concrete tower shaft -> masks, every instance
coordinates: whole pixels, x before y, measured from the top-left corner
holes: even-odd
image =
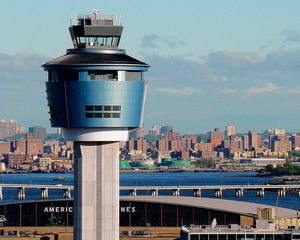
[[[75,180],[74,197],[74,240],[117,240],[119,235],[119,141],[126,141],[130,130],[140,127],[142,122],[147,84],[144,80],[144,72],[148,70],[148,65],[127,55],[124,50],[118,48],[123,28],[120,22],[111,17],[103,17],[95,13],[90,16],[79,17],[77,23],[69,28],[74,48],[67,50],[67,54],[43,65],[44,69],[48,72],[48,81],[46,87],[51,126],[61,128],[65,139],[74,141]]]

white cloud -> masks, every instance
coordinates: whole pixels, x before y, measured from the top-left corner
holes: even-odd
[[[247,97],[251,95],[254,95],[268,93],[275,93],[279,91],[280,87],[274,84],[274,83],[269,82],[259,87],[254,87],[246,89],[225,88],[220,92],[224,95],[241,94],[242,97]],[[300,92],[300,87],[296,90]],[[289,90],[290,93],[295,93],[291,91],[293,90]]]
[[[164,93],[176,95],[185,96],[199,96],[204,94],[204,91],[197,89],[191,86],[187,86],[183,88],[158,88],[157,91]]]
[[[280,87],[270,82],[267,83],[259,87],[255,87],[251,88],[245,90],[246,93],[253,94],[257,94],[272,93],[279,92],[277,91],[281,88]]]
[[[300,87],[295,87],[297,88],[292,88],[288,90],[288,93],[293,94],[300,94]]]
[[[230,88],[226,88],[222,90],[222,93],[225,95],[230,95],[235,94],[239,91],[236,89]]]

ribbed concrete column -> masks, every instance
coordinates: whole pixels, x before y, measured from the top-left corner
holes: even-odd
[[[99,142],[74,142],[74,160],[75,166],[74,187],[74,240],[119,240],[119,143]]]
[[[222,189],[216,189],[215,192],[215,197],[218,198],[222,198]]]
[[[129,191],[129,195],[132,196],[136,196],[137,194],[137,193],[136,189],[130,189]]]
[[[41,199],[48,199],[48,188],[41,188]]]
[[[64,191],[63,196],[63,198],[68,199],[72,198],[71,197],[71,191],[68,187],[67,189],[62,190]]]
[[[158,196],[158,189],[151,189],[150,191],[152,196]]]
[[[235,195],[237,197],[243,197],[244,195],[243,189],[237,189]]]
[[[193,192],[193,196],[196,197],[201,197],[201,189],[194,189]]]
[[[257,192],[257,197],[264,197],[265,193],[264,194],[264,189],[258,189]]]
[[[278,197],[285,197],[286,193],[285,189],[278,189]]]
[[[20,200],[24,200],[25,198],[25,188],[23,187],[19,187],[18,190],[18,199]]]

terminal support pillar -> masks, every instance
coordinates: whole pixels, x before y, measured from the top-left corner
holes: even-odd
[[[222,189],[216,189],[215,192],[215,197],[218,198],[222,198]]]
[[[48,199],[48,188],[41,188],[41,199],[44,199],[42,200],[47,199]]]
[[[2,186],[0,186],[0,200],[3,200],[3,193]]]
[[[23,187],[19,187],[18,190],[18,199],[20,200],[24,200],[25,198],[25,188]]]
[[[136,196],[137,194],[136,189],[130,189],[129,192],[130,196]]]
[[[64,191],[63,198],[68,199],[72,198],[71,197],[71,190],[69,189],[64,189]]]
[[[180,189],[173,189],[172,192],[172,196],[180,196]]]
[[[119,240],[119,142],[74,142],[74,188],[74,240]]]
[[[151,195],[154,196],[158,196],[158,189],[152,189],[151,191]]]
[[[201,189],[194,189],[193,192],[194,197],[201,197]]]
[[[264,194],[264,189],[258,189],[257,192],[257,197],[264,197],[265,193]]]
[[[244,195],[243,189],[237,189],[235,194],[237,198],[238,197],[243,197]]]
[[[278,197],[285,197],[286,193],[285,189],[278,189]]]

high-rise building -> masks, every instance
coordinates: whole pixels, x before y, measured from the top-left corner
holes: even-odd
[[[39,154],[43,153],[44,145],[44,141],[40,139],[33,139],[31,135],[28,135],[26,139],[22,138],[23,139],[17,139],[15,142],[15,151],[16,153],[25,154],[26,156],[30,156]]]
[[[226,131],[225,131],[227,136],[229,137],[232,136],[236,135],[236,126],[232,124],[226,126]]]
[[[272,152],[282,152],[291,151],[292,149],[292,143],[289,136],[281,135],[278,135],[270,137],[270,147]]]
[[[69,28],[74,48],[67,50],[67,54],[43,65],[44,69],[48,72],[48,82],[46,83],[48,103],[52,127],[61,127],[65,139],[74,140],[74,240],[114,240],[119,239],[119,142],[128,140],[129,131],[142,126],[146,86],[144,79],[144,72],[148,70],[148,65],[127,55],[124,50],[118,48],[123,28],[118,18],[103,16],[96,11],[90,16],[81,16]]]
[[[249,136],[247,135],[243,135],[242,139],[243,141],[243,150],[246,151],[244,150],[249,150]]]
[[[275,128],[271,128],[267,130],[268,133],[272,135],[279,135],[277,136],[281,135],[285,135],[285,129]]]
[[[167,141],[163,138],[161,139],[156,141],[156,148],[161,151],[164,151],[168,149],[168,141]]]
[[[22,138],[21,139],[17,139],[15,142],[15,152],[18,153],[27,155],[26,154],[27,150],[27,146],[26,139]]]
[[[185,137],[181,139],[181,146],[183,150],[188,150],[192,148],[192,144],[194,143],[194,139],[189,137]]]
[[[0,142],[0,158],[1,158],[3,154],[9,153],[12,152],[12,145],[11,147],[12,143],[9,141],[5,142]]]
[[[142,138],[140,138],[136,140],[132,139],[130,139],[130,140],[126,142],[126,150],[130,151],[135,150],[141,151],[142,153],[146,153],[147,151],[147,141]]]
[[[16,135],[17,131],[17,128],[16,121],[12,120],[0,120],[0,140],[2,140]]]
[[[17,125],[16,129],[16,133],[19,134],[27,134],[27,128],[23,126],[19,125]]]
[[[30,156],[40,154],[44,153],[43,152],[44,145],[44,141],[40,139],[27,138],[26,141],[26,155]]]
[[[209,141],[213,146],[215,148],[221,145],[221,144],[224,139],[224,132],[219,130],[219,128],[215,128],[213,132],[212,130],[209,134],[210,136]]]
[[[233,154],[237,152],[242,152],[244,147],[243,142],[243,141],[240,137],[233,135],[231,136],[230,136],[229,140],[224,140],[224,146],[222,147],[229,149],[230,153]]]
[[[169,132],[172,132],[173,131],[173,127],[169,125],[163,125],[161,126],[160,127],[160,135],[164,135]]]
[[[146,153],[147,151],[147,141],[142,138],[139,139],[134,141],[134,146],[135,150],[141,151],[142,153]]]
[[[199,152],[200,153],[200,157],[205,158],[212,158],[213,156],[214,151],[213,147],[211,143],[199,142],[201,143],[195,143],[194,146],[194,150]]]
[[[260,138],[257,133],[253,132],[254,131],[249,131],[248,135],[249,139],[249,150],[255,149],[256,151],[259,147],[260,143]]]
[[[153,126],[148,132],[149,135],[154,137],[160,135],[160,126]]]
[[[144,138],[144,125],[141,126],[141,127],[134,130],[129,133],[129,138],[132,139],[136,140],[140,138]]]
[[[34,127],[30,127],[29,130],[29,134],[33,135],[32,136],[32,138],[37,139],[46,139],[47,134],[46,132],[46,128],[41,126],[32,126]]]
[[[300,136],[294,135],[292,136],[291,136],[290,140],[292,144],[292,149],[295,150],[300,148]]]
[[[25,154],[17,153],[6,153],[8,154],[4,154],[4,162],[5,162],[7,166],[12,167],[18,168],[18,167],[26,161],[26,156]]]

